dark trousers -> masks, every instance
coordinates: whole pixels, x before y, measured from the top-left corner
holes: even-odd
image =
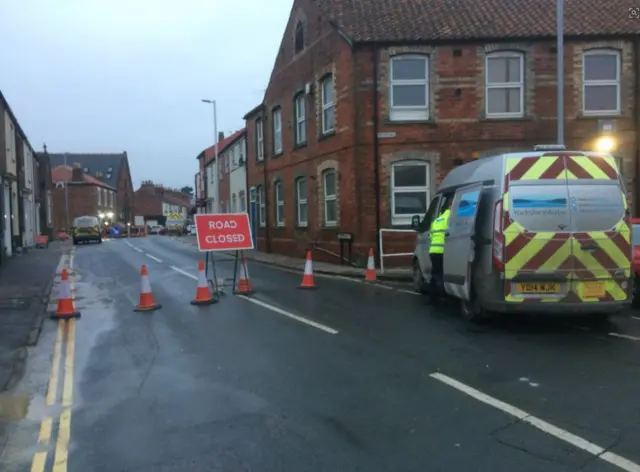
[[[431,278],[429,288],[429,293],[431,298],[434,303],[438,303],[440,296],[440,291],[443,287],[443,254],[434,253],[430,253],[431,267]]]

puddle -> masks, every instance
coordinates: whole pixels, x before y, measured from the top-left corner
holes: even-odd
[[[3,393],[0,396],[0,419],[12,421],[20,420],[25,418],[27,414],[29,405],[29,398],[25,395],[18,395]]]

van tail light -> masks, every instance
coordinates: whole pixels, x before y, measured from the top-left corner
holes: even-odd
[[[499,200],[494,206],[493,223],[492,259],[493,265],[498,271],[502,272],[504,269],[504,255],[505,243],[503,223],[503,201]]]

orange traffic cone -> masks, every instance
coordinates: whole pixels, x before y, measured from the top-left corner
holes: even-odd
[[[253,293],[251,286],[249,275],[248,268],[245,257],[244,252],[241,252],[241,257],[240,276],[238,281],[238,285],[236,293],[241,294],[247,295]]]
[[[312,258],[310,249],[307,253],[305,264],[303,277],[301,285],[297,288],[306,289],[316,289],[314,278],[312,264]]]
[[[206,278],[204,261],[200,259],[198,267],[198,280],[196,292],[196,297],[191,302],[192,305],[209,305],[214,303],[217,301],[212,296]]]
[[[161,308],[161,305],[155,303],[152,293],[149,278],[147,266],[143,264],[141,268],[141,290],[139,299],[139,303],[133,311],[142,312],[153,311]]]
[[[365,281],[370,282],[377,282],[375,264],[373,248],[370,248],[368,257],[367,266],[365,273]]]
[[[69,282],[67,269],[63,268],[61,275],[61,282],[60,293],[58,299],[57,309],[55,313],[51,315],[51,319],[63,319],[78,318],[81,316],[80,312],[76,311],[73,300],[71,296],[70,282]]]

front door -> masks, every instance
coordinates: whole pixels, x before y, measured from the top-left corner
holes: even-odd
[[[475,253],[474,239],[475,231],[475,223],[483,184],[473,184],[457,190],[453,200],[445,239],[443,273],[444,284],[446,292],[454,297],[469,301],[470,296],[471,266]]]

